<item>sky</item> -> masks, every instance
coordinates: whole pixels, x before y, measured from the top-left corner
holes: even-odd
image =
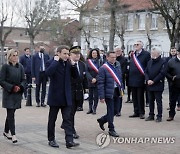
[[[61,8],[60,10],[61,18],[65,18],[70,17],[76,19],[80,18],[79,17],[77,12],[73,11],[73,6],[68,2],[66,1],[68,0],[60,0],[60,8]],[[19,8],[23,8],[23,2],[27,0],[0,0],[0,5],[2,5],[2,2],[7,2],[7,4],[12,4],[13,2],[13,5],[12,6],[8,5],[8,9],[5,9],[4,11],[6,14],[7,12],[9,16],[8,17],[9,21],[5,23],[5,26],[10,26],[11,10],[16,8],[15,7],[15,5]],[[14,16],[13,25],[15,27],[26,27],[24,20],[20,15],[18,15],[19,10],[16,9],[15,12]],[[0,22],[1,20],[1,11],[2,11],[0,7]],[[29,0],[32,2],[35,0]]]

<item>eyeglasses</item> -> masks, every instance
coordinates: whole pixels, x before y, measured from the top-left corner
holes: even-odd
[[[139,46],[141,44],[134,44],[134,46]]]

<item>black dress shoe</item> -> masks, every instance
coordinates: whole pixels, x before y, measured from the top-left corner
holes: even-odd
[[[76,147],[80,145],[79,143],[71,142],[66,142],[66,148],[69,148],[67,149],[74,147]]]
[[[74,136],[73,137],[74,139],[78,139],[79,137],[80,136],[76,133],[72,135]]]
[[[145,119],[145,118],[144,114],[142,114],[138,117],[140,117],[140,119]]]
[[[89,114],[94,113],[92,112],[94,111],[90,110],[86,113]]]
[[[93,111],[92,114],[95,115],[96,113],[96,111]]]
[[[133,118],[138,117],[140,116],[137,114],[132,114],[134,115],[130,115],[129,118]]]
[[[153,121],[154,119],[154,117],[153,116],[149,116],[144,120],[147,121]]]
[[[102,119],[97,119],[98,124],[99,122],[99,127],[104,131],[105,130],[104,125],[104,123],[100,120]]]
[[[117,117],[121,116],[121,112],[120,112],[115,115]]]
[[[46,107],[46,106],[43,102],[41,105],[42,107]]]
[[[172,117],[168,117],[167,121],[171,121],[175,119]]]
[[[37,103],[36,107],[40,107],[40,105],[41,104]]]
[[[156,122],[162,122],[162,118],[158,117],[157,116]]]
[[[59,148],[59,146],[56,142],[55,140],[51,140],[53,141],[49,141],[49,146],[57,148]]]
[[[119,137],[119,135],[115,132],[117,131],[109,131],[109,135],[113,137]]]
[[[4,137],[5,137],[9,140],[13,139],[12,138],[12,136],[8,133],[3,132]]]

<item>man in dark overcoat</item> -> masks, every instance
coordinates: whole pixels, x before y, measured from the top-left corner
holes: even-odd
[[[49,110],[48,127],[48,137],[49,145],[53,147],[59,147],[55,139],[55,124],[59,110],[61,109],[62,116],[65,133],[66,147],[69,148],[74,147],[80,145],[77,143],[73,142],[73,135],[72,126],[70,118],[71,109],[72,105],[71,82],[71,77],[77,77],[77,68],[74,62],[72,60],[71,62],[68,60],[69,56],[69,47],[65,46],[62,45],[57,48],[57,52],[53,59],[52,59],[47,62],[46,69],[46,74],[50,79],[49,91],[48,96],[48,100],[47,102],[50,108]]]
[[[132,53],[131,56],[129,68],[129,86],[131,87],[132,91],[132,98],[134,109],[134,114],[129,116],[130,118],[139,117],[141,118],[139,119],[144,119],[145,117],[144,99],[145,81],[144,71],[145,71],[147,64],[150,59],[150,53],[144,50],[143,47],[143,43],[142,41],[138,41],[134,44],[135,50],[136,51]]]
[[[161,122],[162,120],[162,95],[164,88],[164,80],[166,73],[166,64],[165,60],[161,58],[161,50],[158,48],[156,47],[152,49],[151,54],[151,60],[148,62],[147,67],[145,71],[145,79],[149,96],[149,108],[150,110],[149,115],[146,119],[146,121],[149,121],[154,120],[154,107],[155,99],[157,104],[157,108],[158,114],[157,115],[156,122]]]

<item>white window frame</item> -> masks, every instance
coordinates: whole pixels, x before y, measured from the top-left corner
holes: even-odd
[[[145,30],[145,22],[146,18],[145,14],[139,14],[138,17],[138,30]]]
[[[109,31],[109,27],[108,23],[109,23],[107,18],[106,17],[103,21],[103,32],[108,32]]]
[[[133,31],[133,21],[134,23],[133,18],[133,14],[128,14],[126,24],[126,31]]]
[[[157,30],[158,28],[158,18],[157,14],[152,14],[151,17],[151,29],[149,30]]]

